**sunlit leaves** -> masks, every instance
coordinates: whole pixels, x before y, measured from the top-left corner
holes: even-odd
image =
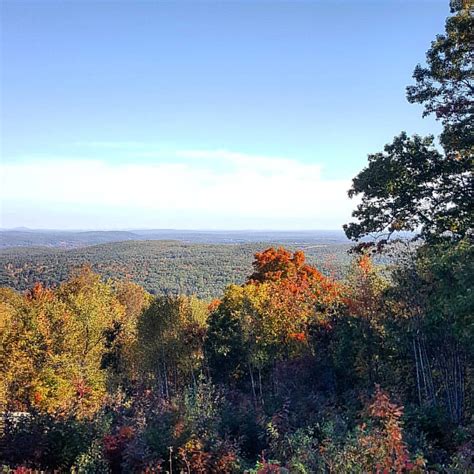
[[[323,275],[315,268],[306,263],[304,253],[299,250],[293,254],[282,248],[276,249],[270,248],[255,255],[254,272],[249,278],[247,284],[240,286],[230,286],[210,317],[208,340],[210,364],[214,368],[217,377],[227,374],[235,378],[243,377],[252,367],[261,370],[270,367],[277,361],[300,355],[311,350],[308,344],[310,324],[314,324],[330,307],[341,300],[342,288],[337,282]]]
[[[100,404],[105,393],[107,375],[100,365],[105,350],[106,332],[114,323],[123,319],[126,310],[115,297],[111,286],[85,268],[63,285],[54,290],[37,285],[23,297],[16,295],[7,295],[3,298],[4,326],[1,334],[5,342],[1,356],[1,364],[5,373],[7,402],[12,408],[23,410],[33,407],[50,412],[67,412],[72,411],[81,416],[94,412]],[[13,311],[9,302],[17,300]]]

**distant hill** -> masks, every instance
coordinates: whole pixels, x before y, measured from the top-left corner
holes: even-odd
[[[81,232],[67,231],[59,231],[33,230],[22,228],[23,229],[4,230],[0,231],[0,248],[41,246],[63,248],[76,248],[103,243],[132,240],[140,237],[130,232],[122,231],[85,231]]]
[[[0,286],[7,286],[20,290],[28,289],[37,282],[54,285],[64,281],[73,270],[85,264],[90,264],[94,270],[105,277],[116,278],[127,278],[141,285],[153,293],[169,293],[196,294],[202,297],[209,298],[218,296],[229,283],[242,283],[252,270],[253,254],[270,246],[271,242],[236,244],[213,244],[158,240],[117,242],[66,250],[58,248],[34,247],[24,247],[6,248],[0,250]],[[284,245],[291,249],[302,248],[305,252],[309,261],[328,273],[332,273],[338,276],[344,273],[350,259],[348,254],[349,244],[328,241],[321,243],[308,242],[295,245],[287,242],[274,243],[273,246]],[[95,239],[96,233],[84,233]]]
[[[317,230],[295,231],[257,230],[241,230],[225,231],[221,230],[217,231],[207,230],[183,230],[163,229],[161,230],[132,230],[133,233],[149,240],[176,240],[194,243],[202,243],[223,244],[271,242],[277,242],[281,244],[293,244],[295,245],[317,243],[324,244],[347,243],[349,242],[342,230]]]
[[[0,231],[0,248],[41,246],[68,249],[84,247],[103,243],[136,240],[175,240],[192,243],[230,244],[241,243],[272,242],[279,242],[286,245],[291,244],[298,245],[302,244],[317,243],[331,244],[348,242],[343,232],[323,230],[315,231],[208,231],[161,229],[118,231],[75,231],[53,230],[37,230],[25,228]]]

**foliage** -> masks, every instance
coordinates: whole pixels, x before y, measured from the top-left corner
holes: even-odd
[[[353,214],[357,221],[344,226],[347,236],[355,240],[370,234],[388,233],[388,238],[395,231],[420,231],[423,238],[429,241],[449,237],[457,241],[471,234],[473,225],[473,169],[472,165],[473,139],[472,119],[474,98],[472,51],[474,25],[470,2],[468,0],[446,23],[446,34],[438,35],[427,54],[427,66],[418,65],[413,74],[416,84],[407,88],[408,101],[424,104],[424,115],[434,114],[443,123],[443,131],[440,138],[444,149],[444,154],[436,149],[433,137],[422,138],[416,135],[410,138],[403,132],[384,148],[384,152],[369,155],[369,165],[353,179],[349,197],[360,195],[362,199]]]
[[[102,282],[99,277],[86,268],[54,291],[38,284],[21,299],[10,293],[4,293],[3,308],[1,365],[7,405],[15,410],[27,410],[34,407],[40,410],[49,412],[62,411],[66,413],[72,411],[84,416],[93,413],[100,405],[106,389],[106,374],[100,364],[105,348],[105,331],[124,318],[124,308],[115,297],[110,285]],[[19,303],[13,310],[12,299]]]
[[[71,468],[78,456],[85,452],[98,433],[97,428],[94,424],[84,420],[80,421],[73,417],[66,418],[55,415],[33,412],[28,414],[14,416],[7,418],[3,442],[5,447],[2,452],[2,459],[11,465],[20,464],[48,470],[60,469],[65,471]]]
[[[344,226],[347,236],[352,239],[357,240],[369,234],[374,234],[388,239],[394,232],[405,231],[420,231],[422,237],[428,240],[436,240],[445,235],[459,240],[467,235],[472,227],[472,210],[471,205],[473,201],[472,188],[472,170],[470,161],[462,167],[459,162],[443,155],[435,148],[433,137],[408,136],[403,131],[391,144],[385,145],[384,152],[368,155],[369,165],[354,178],[352,187],[349,193],[350,198],[361,194],[362,199],[353,214],[357,221]]]
[[[344,293],[345,308],[341,308],[339,314],[331,319],[329,327],[313,328],[313,342],[315,349],[321,351],[330,362],[340,380],[338,389],[343,390],[353,385],[366,386],[369,390],[377,382],[389,383],[393,376],[393,370],[385,364],[391,355],[387,343],[387,316],[386,291],[390,286],[387,277],[383,275],[380,269],[374,265],[370,256],[363,254],[355,259],[345,282]]]
[[[469,372],[474,360],[471,341],[474,335],[472,316],[474,309],[474,301],[472,295],[473,267],[473,251],[469,241],[464,240],[454,245],[445,243],[434,246],[425,246],[405,265],[396,269],[393,274],[394,282],[388,293],[391,303],[390,329],[399,341],[394,353],[398,360],[405,360],[408,368],[407,376],[414,380],[413,392],[420,404],[443,406],[453,421],[457,422],[465,417],[466,405],[472,398],[472,386],[468,382]]]
[[[264,252],[256,254],[254,265],[255,272],[249,277],[247,284],[240,286],[229,286],[217,307],[210,315],[206,350],[211,371],[216,378],[229,381],[249,377],[255,398],[258,384],[259,399],[263,402],[262,373],[269,372],[276,361],[303,355],[309,351],[308,341],[310,322],[324,320],[324,314],[333,306],[340,296],[340,286],[333,280],[324,276],[313,267],[305,263],[303,252],[291,253],[281,248],[277,250],[270,248]]]
[[[106,278],[132,281],[154,295],[169,294],[197,295],[202,298],[218,298],[227,285],[234,283],[241,284],[252,270],[253,255],[265,248],[265,244],[191,244],[167,241],[133,241],[112,243],[77,249],[67,250],[34,247],[6,249],[0,250],[0,285],[10,287],[17,290],[27,290],[39,281],[46,286],[54,286],[66,281],[73,270],[89,263],[95,272]],[[323,241],[317,245],[302,244],[308,259],[322,268],[327,264],[330,272],[342,276],[349,259],[347,252],[349,245],[345,242],[336,240],[327,242]]]
[[[474,80],[472,50],[474,39],[474,20],[472,14],[472,2],[468,0],[455,8],[458,12],[446,20],[445,34],[437,36],[426,55],[426,66],[417,65],[413,75],[417,84],[407,87],[407,98],[412,103],[419,103],[424,105],[424,116],[434,114],[436,118],[442,122],[444,129],[440,139],[448,154],[453,153],[465,159],[472,153],[472,121],[474,93]]]
[[[171,389],[177,390],[182,384],[183,380],[187,382],[195,379],[201,368],[204,355],[203,348],[207,325],[207,305],[203,302],[194,297],[178,296],[163,296],[156,298],[140,317],[137,324],[137,351],[141,376],[148,377],[148,383],[158,387],[169,397]]]
[[[421,472],[425,464],[442,471],[469,465],[468,428],[462,425],[472,404],[470,372],[466,370],[463,392],[448,391],[444,377],[450,365],[436,365],[447,350],[455,348],[468,365],[473,354],[467,349],[471,336],[472,299],[470,293],[472,251],[466,240],[455,245],[425,248],[410,257],[415,267],[403,264],[389,274],[373,264],[368,254],[357,257],[345,281],[335,281],[305,262],[303,254],[272,248],[255,256],[254,271],[245,284],[228,286],[222,297],[210,304],[195,297],[163,295],[153,298],[131,282],[106,282],[86,268],[59,287],[52,290],[39,285],[22,295],[3,288],[1,292],[3,390],[7,410],[25,410],[4,434],[4,462],[11,466],[34,466],[47,469],[68,469],[80,472],[158,472],[174,470],[189,472],[321,472],[328,469],[332,472]],[[420,409],[433,405],[433,399],[416,397],[420,362],[410,350],[420,331],[435,350],[424,353],[436,395],[437,418]],[[378,382],[386,386],[409,406],[405,415],[380,387],[365,408],[361,402]],[[462,417],[452,417],[451,406],[458,393],[463,395]],[[80,374],[84,384],[78,385],[74,375]]]
[[[375,393],[365,412],[365,421],[356,427],[352,433],[348,433],[340,446],[335,445],[333,439],[327,439],[323,441],[320,450],[324,463],[330,472],[394,472],[398,473],[411,472],[422,472],[425,462],[423,458],[417,457],[412,461],[406,445],[403,439],[403,432],[401,419],[403,412],[402,408],[391,402],[387,393],[377,387]]]

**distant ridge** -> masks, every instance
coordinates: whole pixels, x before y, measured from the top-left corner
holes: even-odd
[[[96,244],[132,240],[139,239],[139,236],[130,232],[122,231],[85,231],[81,232],[67,231],[41,231],[28,229],[24,230],[4,230],[0,231],[0,248],[41,246],[63,248],[78,248]]]
[[[0,231],[0,248],[41,246],[68,249],[78,248],[105,243],[136,240],[172,240],[190,243],[228,244],[267,242],[278,242],[284,245],[313,244],[337,244],[349,242],[342,231],[336,230],[293,231],[239,230],[226,231],[222,230],[188,230],[156,229],[99,231],[95,230],[72,231],[68,230],[37,230],[25,228],[12,229]]]

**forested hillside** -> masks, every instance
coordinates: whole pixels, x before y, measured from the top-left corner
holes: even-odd
[[[85,265],[91,265],[92,269],[104,277],[118,279],[128,279],[140,285],[152,294],[168,293],[179,294],[195,294],[203,298],[218,297],[229,283],[242,283],[251,270],[251,264],[254,254],[268,246],[268,243],[215,245],[207,244],[190,244],[174,241],[132,241],[112,243],[71,250],[36,248],[14,248],[0,250],[0,285],[20,290],[28,289],[38,282],[51,286],[65,281],[73,270]],[[350,259],[348,244],[306,244],[298,246],[305,251],[310,262],[315,263],[326,272],[341,277],[347,269]]]

